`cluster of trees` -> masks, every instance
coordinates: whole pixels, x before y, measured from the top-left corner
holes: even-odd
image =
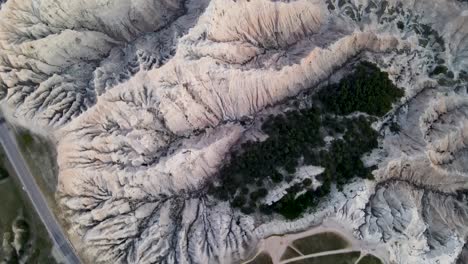
[[[241,152],[233,152],[231,155],[231,162],[220,170],[220,174],[222,183],[219,187],[211,186],[210,192],[218,198],[222,200],[230,200],[233,206],[238,207],[245,211],[249,212],[258,207],[258,200],[265,197],[268,193],[267,189],[263,187],[267,181],[278,183],[284,180],[290,180],[292,177],[285,177],[280,171],[286,171],[288,175],[295,173],[298,162],[303,153],[312,151],[312,149],[323,145],[324,143],[320,133],[321,121],[319,109],[314,108],[305,110],[287,112],[282,115],[268,117],[261,129],[270,136],[264,142],[246,142],[241,147]]]
[[[281,200],[271,206],[271,211],[277,212],[283,216],[288,219],[294,219],[298,217],[308,208],[312,208],[318,205],[320,198],[328,194],[325,190],[321,188],[315,191],[311,189],[307,189],[305,193],[298,195],[297,196],[298,192],[302,191],[306,186],[299,184],[295,184],[286,190],[287,194],[283,196]]]
[[[346,115],[358,111],[377,116],[382,116],[392,108],[392,104],[404,95],[404,91],[394,85],[388,77],[387,73],[382,71],[374,64],[367,62],[361,62],[356,68],[354,73],[343,78],[339,83],[331,85],[322,89],[318,94],[318,98],[324,105],[327,110],[340,115]]]
[[[274,210],[289,219],[294,219],[301,215],[304,211],[317,205],[320,199],[330,193],[332,183],[336,183],[339,189],[353,178],[358,177],[372,179],[371,168],[366,168],[361,160],[361,156],[365,153],[370,151],[378,146],[378,133],[371,128],[368,118],[362,116],[355,118],[342,120],[346,127],[346,131],[342,139],[334,139],[328,149],[308,153],[309,157],[304,159],[305,165],[314,165],[323,167],[325,170],[321,176],[322,180],[322,185],[316,190],[308,190],[304,193],[298,196],[297,193],[303,190],[303,188],[292,188],[288,189],[288,194],[274,205]]]
[[[449,69],[445,66],[443,65],[439,65],[434,68],[434,70],[430,73],[430,77],[431,76],[442,74],[447,74],[448,70]]]
[[[370,127],[370,122],[366,117],[361,116],[356,118],[346,120],[347,125],[347,129],[342,139],[335,139],[326,153],[322,154],[321,160],[318,164],[325,168],[325,178],[337,183],[340,186],[344,184],[352,178],[356,176],[361,177],[371,178],[372,176],[361,160],[362,155],[370,151],[378,146],[377,137],[378,139],[378,133]]]
[[[284,116],[271,117],[264,124],[263,129],[270,137],[264,142],[247,142],[242,147],[242,152],[235,152],[231,154],[231,162],[220,170],[221,185],[217,186],[210,186],[210,193],[222,200],[230,201],[233,206],[239,208],[245,213],[251,213],[258,209],[265,213],[277,212],[290,219],[296,218],[309,208],[316,206],[320,198],[330,193],[332,183],[342,186],[354,177],[372,177],[369,169],[365,167],[360,158],[365,153],[377,147],[377,132],[371,128],[369,118],[362,116],[350,119],[344,118],[338,120],[327,115],[321,115],[317,109],[286,112]],[[261,204],[260,200],[268,194],[266,183],[278,183],[284,180],[289,181],[295,171],[302,156],[304,165],[313,165],[325,168],[322,178],[322,186],[316,190],[311,190],[311,179],[305,179],[302,183],[293,185],[287,190],[288,194],[270,207]],[[342,133],[342,138],[333,140],[328,148],[324,148],[323,136],[320,131],[320,127],[337,134]],[[296,195],[304,190],[308,190],[300,195]]]
[[[321,100],[318,107],[291,111],[275,116],[271,116],[262,124],[262,129],[269,137],[263,142],[245,142],[238,151],[231,153],[230,162],[220,169],[220,184],[210,186],[209,193],[222,200],[230,201],[231,205],[240,209],[245,213],[251,213],[257,210],[267,214],[277,212],[289,219],[293,219],[301,215],[306,209],[315,207],[323,196],[329,195],[333,182],[340,188],[354,177],[372,178],[371,169],[366,167],[361,160],[362,155],[378,146],[377,138],[378,134],[370,125],[374,118],[361,116],[350,118],[339,116],[357,111],[365,112],[371,115],[383,116],[391,107],[392,103],[403,95],[403,91],[393,85],[386,74],[381,72],[375,65],[368,63],[361,63],[354,74],[343,79],[339,84],[323,89],[317,97]],[[296,183],[287,189],[288,194],[271,206],[260,203],[261,199],[268,195],[268,186],[285,181],[290,182],[300,161],[305,165],[313,165],[326,168],[320,177],[322,185],[315,190],[311,187],[312,180],[306,179],[300,183]],[[327,146],[323,139],[327,134],[336,138]]]

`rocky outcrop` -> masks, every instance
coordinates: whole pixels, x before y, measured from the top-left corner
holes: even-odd
[[[96,94],[93,82],[93,73],[102,59],[108,56],[113,48],[124,45],[145,33],[157,31],[165,27],[184,12],[184,1],[143,1],[137,2],[123,1],[119,2],[107,1],[82,1],[64,2],[29,0],[27,1],[8,1],[1,9],[0,59],[1,63],[0,76],[0,86],[2,97],[6,97],[7,103],[16,108],[18,115],[34,120],[42,125],[63,125],[96,103]]]
[[[93,263],[226,263],[244,258],[252,252],[259,240],[269,235],[300,230],[330,218],[338,218],[362,240],[388,247],[388,261],[396,263],[432,263],[455,260],[466,240],[464,194],[467,187],[467,116],[465,83],[460,77],[468,64],[468,27],[465,6],[453,0],[395,1],[236,0],[190,1],[159,0],[79,1],[10,0],[0,11],[0,90],[5,105],[15,116],[31,125],[49,128],[58,141],[59,184],[57,190],[57,199],[69,224],[73,243]],[[406,90],[405,102],[376,124],[382,133],[381,148],[366,158],[368,165],[378,165],[375,182],[357,181],[345,187],[343,192],[336,190],[313,211],[293,223],[276,217],[247,216],[206,194],[206,185],[214,179],[231,149],[253,129],[245,121],[254,120],[260,113],[304,92],[311,92],[323,82],[338,80],[342,73],[339,69],[363,58],[376,62],[386,71],[395,83]],[[453,76],[429,75],[442,60]],[[384,125],[390,118],[401,127],[399,134],[391,133]]]

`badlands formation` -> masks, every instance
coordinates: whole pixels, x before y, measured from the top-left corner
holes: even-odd
[[[303,230],[326,221],[335,221],[364,242],[388,263],[468,263],[468,237],[468,3],[456,0],[274,0],[8,0],[0,10],[0,94],[4,110],[12,114],[16,122],[45,131],[57,141],[57,161],[60,169],[56,196],[74,246],[89,263],[225,263],[236,262],[251,256],[262,239],[272,235]],[[213,181],[233,146],[253,131],[246,123],[259,122],[256,117],[306,92],[314,92],[326,82],[338,79],[341,71],[360,60],[375,62],[405,93],[405,97],[385,116],[373,124],[379,132],[379,148],[363,158],[367,166],[376,165],[373,181],[357,179],[340,191],[336,189],[313,211],[292,222],[279,216],[247,215],[207,194],[206,185]],[[388,122],[396,122],[400,127],[400,133],[390,133]]]

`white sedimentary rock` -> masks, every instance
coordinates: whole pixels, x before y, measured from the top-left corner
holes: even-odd
[[[395,263],[446,263],[455,260],[467,238],[466,199],[463,193],[468,187],[466,162],[468,158],[466,82],[461,79],[468,65],[468,20],[466,4],[452,0],[403,1],[355,0],[324,1],[312,0],[143,0],[133,1],[85,0],[63,1],[41,0],[9,0],[0,11],[0,93],[5,107],[21,121],[48,128],[58,140],[58,164],[60,168],[57,198],[70,227],[73,242],[90,263],[226,263],[244,258],[252,252],[259,240],[269,235],[300,230],[329,218],[338,219],[363,240],[386,247],[388,260]],[[390,134],[383,128],[382,150],[374,152],[368,159],[380,167],[375,173],[377,182],[357,181],[345,187],[343,193],[335,190],[317,210],[292,223],[278,217],[264,224],[255,216],[247,216],[206,194],[206,184],[212,181],[232,147],[241,139],[246,128],[241,120],[254,118],[258,113],[304,91],[310,91],[331,76],[340,68],[358,59],[369,59],[379,64],[396,84],[405,88],[407,102],[392,115],[402,128],[399,135]],[[429,76],[437,61],[443,59],[456,80],[443,81],[441,76]]]
[[[35,120],[43,124],[62,125],[95,103],[96,94],[91,83],[94,71],[102,59],[107,57],[113,47],[124,45],[145,33],[159,30],[183,13],[183,0],[141,1],[109,1],[105,0],[91,1],[45,1],[28,0],[24,1],[8,1],[1,9],[0,58],[1,63],[0,78],[0,86],[4,95],[8,88],[7,102],[15,106],[19,115]]]

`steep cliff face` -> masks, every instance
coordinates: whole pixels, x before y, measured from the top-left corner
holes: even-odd
[[[244,258],[253,251],[259,240],[271,234],[299,230],[329,218],[339,218],[362,239],[386,247],[388,260],[397,263],[432,263],[456,259],[466,240],[466,208],[463,194],[468,186],[466,162],[468,158],[468,114],[465,71],[468,67],[468,10],[465,4],[453,0],[397,1],[240,0],[186,1],[167,0],[83,1],[8,0],[0,12],[0,92],[6,106],[20,119],[50,130],[58,140],[58,162],[60,169],[57,198],[70,225],[73,242],[92,262],[141,263],[226,263]],[[212,181],[232,147],[242,140],[251,128],[244,122],[302,92],[311,92],[325,80],[339,78],[338,69],[358,59],[372,60],[387,71],[394,82],[406,91],[405,101],[376,125],[382,135],[381,148],[365,159],[370,164],[378,165],[375,182],[357,181],[340,192],[336,191],[320,205],[320,209],[295,222],[246,215],[206,194],[206,184]],[[390,133],[386,124],[389,118],[400,125],[400,134]],[[434,70],[443,64],[446,70]]]

